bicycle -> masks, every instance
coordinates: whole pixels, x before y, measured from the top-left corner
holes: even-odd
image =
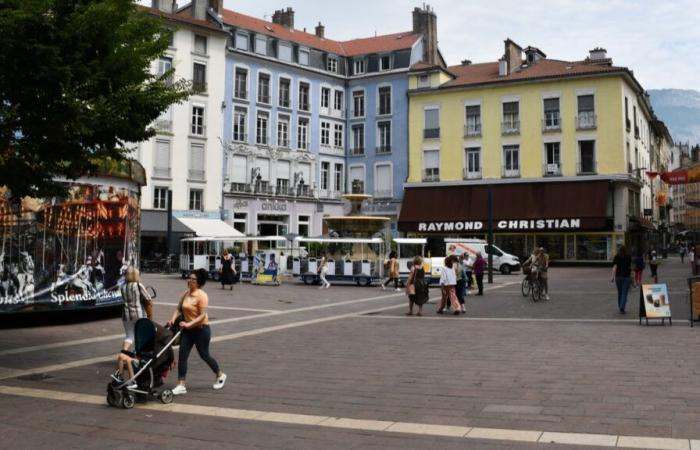
[[[544,284],[542,280],[537,271],[535,271],[534,274],[531,272],[526,273],[525,277],[521,284],[521,292],[524,297],[531,296],[533,301],[536,302],[542,299],[543,294],[544,290]]]

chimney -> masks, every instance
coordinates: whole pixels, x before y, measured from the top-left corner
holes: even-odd
[[[438,51],[437,26],[437,16],[429,5],[425,5],[423,8],[415,7],[412,13],[413,21],[413,33],[422,35],[423,50],[422,61],[427,64],[432,65],[436,65],[440,63]]]
[[[291,7],[287,7],[286,11],[285,9],[276,10],[273,15],[272,20],[273,23],[278,24],[285,27],[289,29],[294,29],[294,12]]]
[[[505,45],[505,57],[507,64],[507,74],[510,74],[517,70],[522,64],[522,53],[523,51],[521,47],[509,38],[504,41]]]
[[[157,9],[160,11],[170,14],[172,14],[174,10],[175,6],[175,1],[171,0],[152,0],[152,8]]]
[[[324,34],[325,28],[320,21],[317,26],[315,28],[315,32],[316,36],[321,37],[319,38],[324,38]]]
[[[589,51],[589,59],[594,61],[597,60],[603,60],[607,59],[607,53],[606,49],[598,47],[595,48]]]
[[[192,17],[199,20],[206,20],[207,9],[209,1],[205,0],[192,0],[190,10]]]
[[[505,56],[498,60],[499,66],[499,76],[504,76],[508,75],[508,62]]]

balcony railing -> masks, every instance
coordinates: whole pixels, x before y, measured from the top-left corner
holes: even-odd
[[[580,175],[590,175],[595,174],[597,173],[596,169],[596,165],[594,161],[589,161],[591,162],[587,162],[581,163],[582,162],[577,163],[577,174]]]
[[[502,177],[505,178],[516,178],[520,177],[520,169],[518,168],[506,168],[504,165],[502,168]]]
[[[559,163],[545,163],[543,166],[543,173],[545,177],[561,176],[562,174],[561,168],[561,164]]]
[[[426,139],[439,138],[440,136],[440,128],[438,127],[439,128],[434,128],[424,129],[424,138]]]
[[[635,137],[636,139],[640,139],[640,130],[638,125],[635,125],[634,127],[634,131]]]
[[[234,182],[230,183],[230,193],[239,194],[256,195],[282,197],[314,198],[314,192],[310,185],[305,185],[289,186],[286,182],[275,186],[270,185],[269,182],[263,181],[258,184],[254,183],[246,183]],[[337,196],[329,197],[326,194],[326,198],[339,198],[339,193]]]
[[[467,168],[463,168],[463,179],[466,180],[475,179],[479,179],[482,177],[481,172],[480,170],[470,170]]]
[[[279,105],[280,107],[289,108],[291,103],[289,99],[287,98],[280,98],[279,103]]]
[[[151,176],[158,178],[171,178],[171,170],[170,168],[158,167],[154,167],[153,170],[153,175]]]
[[[376,153],[379,154],[384,154],[391,153],[391,146],[389,145],[381,145],[376,147]]]
[[[364,147],[355,147],[350,150],[350,155],[353,156],[361,156],[365,154],[365,150]]]
[[[155,120],[154,126],[156,130],[163,132],[171,132],[172,130],[172,120],[169,118],[160,118]]]
[[[247,134],[241,133],[234,133],[233,136],[233,141],[238,142],[247,142]]]
[[[580,112],[578,116],[576,116],[576,122],[578,130],[583,130],[594,129],[598,126],[596,124],[597,120],[596,114],[589,112]]]
[[[431,169],[424,169],[423,177],[423,181],[426,182],[436,182],[440,180],[439,173],[439,169],[435,168]]]
[[[543,132],[554,132],[561,131],[561,122],[558,112],[556,115],[552,114],[548,115],[542,121],[542,128]]]
[[[393,198],[393,194],[391,190],[375,190],[374,193],[373,197],[376,199],[384,199]]]
[[[204,125],[191,125],[190,128],[190,134],[194,136],[204,136],[206,133],[206,126]]]
[[[251,184],[247,183],[242,183],[232,182],[231,184],[230,191],[233,193],[252,193],[252,189]]]
[[[476,137],[481,136],[481,124],[472,124],[468,125],[464,125],[464,136],[469,137]]]
[[[309,104],[308,102],[300,102],[299,105],[298,109],[301,111],[308,112],[310,111]]]
[[[200,181],[204,181],[205,179],[205,171],[203,170],[195,170],[192,169],[188,170],[188,179],[191,180]]]
[[[198,81],[193,81],[192,84],[192,90],[195,94],[200,93],[206,93],[207,91],[207,84],[206,82]]]
[[[236,90],[234,93],[234,98],[236,99],[243,100],[247,100],[248,98],[248,92],[244,90]]]
[[[278,139],[278,146],[281,147],[285,148],[289,148],[289,139]]]
[[[502,134],[505,135],[515,135],[520,133],[520,123],[519,119],[514,121],[501,122],[501,126]]]
[[[270,95],[259,94],[257,98],[257,102],[259,103],[270,104]]]

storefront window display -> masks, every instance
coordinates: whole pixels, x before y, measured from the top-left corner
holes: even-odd
[[[608,260],[612,247],[612,235],[576,235],[576,259],[580,260],[599,261]]]

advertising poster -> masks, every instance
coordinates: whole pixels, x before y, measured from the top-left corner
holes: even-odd
[[[646,285],[642,285],[642,299],[644,306],[646,317],[650,319],[657,318],[671,318],[671,312],[670,301],[666,284],[656,284]]]
[[[123,303],[118,287],[129,264],[138,264],[137,246],[139,229],[139,192],[128,188],[102,184],[72,184],[66,197],[46,199],[23,198],[20,211],[7,201],[7,192],[0,186],[0,313],[68,309],[92,308]]]
[[[692,282],[691,297],[691,321],[697,319],[700,315],[700,281]]]

